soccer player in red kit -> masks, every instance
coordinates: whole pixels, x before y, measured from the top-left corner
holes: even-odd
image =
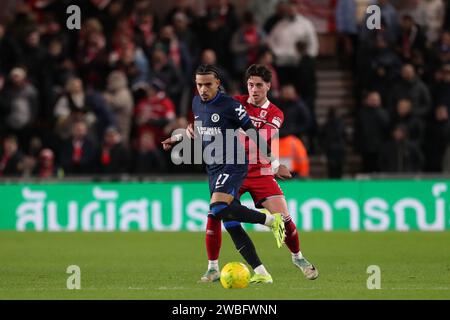
[[[249,163],[248,174],[239,191],[239,197],[246,192],[249,192],[257,208],[264,208],[262,211],[268,214],[281,213],[285,224],[286,236],[285,243],[291,252],[293,264],[301,270],[307,279],[313,280],[318,277],[318,270],[301,254],[298,234],[295,223],[293,222],[288,210],[287,204],[282,191],[275,179],[275,176],[271,169],[271,163],[263,164],[255,159],[256,154],[249,153]],[[276,135],[284,120],[283,112],[267,99],[267,94],[270,89],[271,73],[264,65],[251,65],[246,72],[248,95],[233,97],[240,102],[245,108],[256,129],[266,131],[267,135],[261,134],[269,139]],[[233,221],[224,221],[224,226],[232,238],[236,248],[254,270],[255,274],[250,281],[254,283],[273,283],[272,277],[267,271],[257,255],[256,250],[252,241],[239,222]],[[208,270],[202,278],[203,283],[217,280],[210,271],[211,267],[217,266],[221,242],[221,229],[216,230],[208,230],[206,238],[209,263]],[[247,140],[246,149],[252,150],[248,143],[254,143]],[[289,178],[284,175],[279,178]]]

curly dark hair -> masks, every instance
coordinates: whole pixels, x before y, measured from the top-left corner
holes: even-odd
[[[253,64],[246,70],[245,77],[245,81],[246,83],[251,76],[256,76],[261,77],[264,82],[268,82],[270,83],[272,78],[272,74],[271,72],[266,66],[258,64]]]

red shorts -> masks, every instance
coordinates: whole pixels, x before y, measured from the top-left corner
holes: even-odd
[[[278,183],[275,179],[273,175],[260,175],[262,176],[247,177],[244,181],[239,191],[239,199],[243,193],[249,192],[254,202],[256,208],[262,208],[262,203],[271,197],[278,196],[282,196],[283,193]]]

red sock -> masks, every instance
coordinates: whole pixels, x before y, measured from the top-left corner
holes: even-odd
[[[206,245],[208,260],[216,260],[218,259],[221,246],[222,239],[221,226],[221,220],[213,218],[208,216],[207,220],[206,235]]]
[[[298,234],[295,223],[293,222],[291,217],[289,217],[287,221],[283,222],[285,223],[285,230],[286,236],[285,243],[289,249],[292,253],[298,253],[300,250],[300,246]]]

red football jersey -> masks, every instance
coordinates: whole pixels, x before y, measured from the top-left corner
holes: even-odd
[[[261,134],[269,140],[278,132],[284,120],[284,114],[279,108],[268,100],[260,107],[255,106],[250,103],[248,94],[233,97],[244,106],[256,129],[259,130],[263,129],[267,131]],[[252,146],[254,147],[254,142],[247,140],[245,144],[246,151],[248,155],[250,164],[248,170],[248,177],[272,174],[270,164],[263,164],[257,160],[255,152],[250,152],[256,148],[249,148]]]

